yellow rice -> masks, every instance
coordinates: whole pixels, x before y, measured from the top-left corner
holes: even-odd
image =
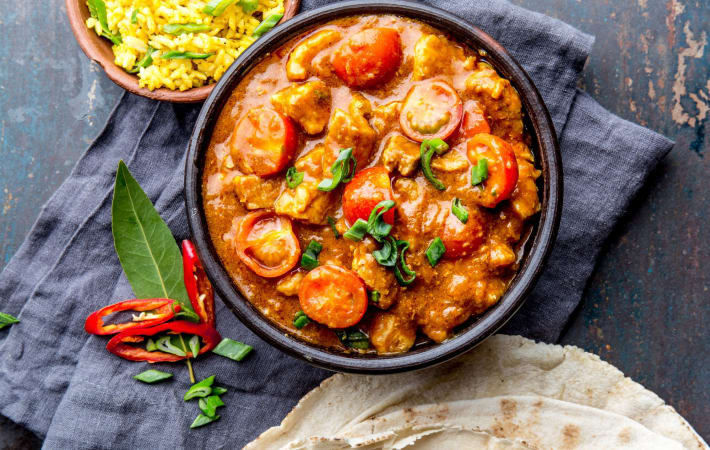
[[[112,33],[120,32],[122,44],[113,46],[114,63],[129,71],[145,56],[149,45],[158,52],[153,53],[153,63],[145,68],[140,68],[137,74],[140,86],[151,90],[163,87],[182,91],[217,81],[234,61],[256,39],[251,35],[261,21],[250,14],[245,14],[237,1],[231,5],[218,18],[201,12],[208,1],[198,0],[105,0],[109,28]],[[185,23],[208,24],[212,28],[205,32],[184,34],[176,36],[162,32],[164,25]],[[215,54],[204,60],[176,59],[161,59],[160,54],[171,50]],[[258,9],[264,18],[273,13],[284,13],[283,0],[259,0]],[[102,30],[98,20],[89,17],[85,24],[100,35]],[[136,23],[131,24],[133,10],[137,10]]]

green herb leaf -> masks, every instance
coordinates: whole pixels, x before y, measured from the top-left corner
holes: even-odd
[[[183,278],[181,254],[170,230],[153,206],[150,200],[133,177],[124,163],[120,160],[116,176],[112,206],[112,230],[116,252],[129,282],[137,298],[170,298],[181,304],[181,311],[176,315],[198,322],[200,318],[195,314],[188,298]]]
[[[190,23],[179,23],[175,24],[167,24],[163,26],[163,32],[174,35],[178,35],[190,33],[198,33],[208,31],[212,28],[206,24]]]
[[[303,311],[299,310],[294,316],[293,325],[298,329],[300,329],[310,323],[310,319],[307,316]]]
[[[215,54],[213,53],[198,53],[187,51],[182,51],[172,50],[162,54],[160,57],[163,59],[205,59]]]
[[[132,25],[137,23],[137,18],[138,10],[136,9],[135,8],[132,12],[130,21]]]
[[[290,189],[294,189],[300,184],[301,184],[304,178],[304,173],[299,171],[294,167],[289,167],[286,173],[286,181],[287,185]]]
[[[331,228],[336,239],[340,239],[340,234],[337,229],[336,226],[336,222],[334,218],[328,215],[327,220],[327,221]]]
[[[250,14],[256,10],[258,6],[259,2],[258,0],[239,0],[239,4],[245,14]]]
[[[477,164],[472,167],[471,174],[471,183],[473,187],[480,184],[486,180],[488,176],[488,160],[485,158],[480,158],[477,163]]]
[[[222,395],[228,392],[226,388],[217,386],[218,387],[212,387],[212,393],[215,395]]]
[[[322,191],[328,192],[334,190],[341,182],[345,183],[350,181],[354,175],[358,163],[352,154],[353,150],[352,148],[340,149],[338,157],[332,165],[330,170],[334,177],[322,179],[317,188]]]
[[[149,369],[139,374],[133,376],[133,378],[139,381],[150,384],[155,383],[166,380],[173,377],[173,374],[153,369]]]
[[[380,292],[376,290],[374,290],[369,293],[369,299],[372,303],[377,304],[379,303],[381,296]]]
[[[336,330],[335,332],[338,337],[343,345],[347,347],[358,349],[368,349],[370,345],[369,339],[367,335],[362,332],[358,330]]]
[[[410,245],[408,241],[398,240],[397,242],[397,246],[399,250],[399,259],[398,263],[394,268],[395,273],[395,277],[398,282],[401,286],[405,286],[409,285],[415,281],[416,273],[406,264],[405,254]],[[409,277],[411,278],[405,278],[405,275]]]
[[[321,244],[314,240],[311,240],[302,255],[301,262],[301,267],[307,270],[311,270],[316,268],[319,264],[318,257],[323,248]]]
[[[163,336],[156,341],[156,346],[158,350],[169,353],[179,356],[183,357],[187,356],[185,350],[181,349],[171,342],[171,336]]]
[[[466,224],[468,220],[469,215],[465,207],[461,204],[461,200],[459,198],[455,198],[452,202],[451,207],[452,212],[462,223]]]
[[[237,0],[210,0],[207,4],[202,11],[207,14],[217,17],[224,13],[227,7],[234,3]]]
[[[395,267],[397,260],[397,247],[396,240],[392,236],[388,236],[388,239],[384,240],[382,248],[378,250],[371,252],[376,261],[381,265],[387,267]]]
[[[0,312],[0,329],[13,324],[15,323],[19,323],[19,320],[13,316],[9,314]]]
[[[426,250],[425,254],[431,266],[434,267],[444,255],[446,250],[442,240],[437,236],[430,244]]]
[[[219,396],[215,395],[211,395],[205,398],[201,398],[197,401],[200,408],[205,415],[209,417],[215,417],[217,408],[225,405]]]
[[[237,361],[241,361],[254,349],[251,346],[225,337],[212,351],[214,353]]]
[[[189,339],[188,344],[193,358],[196,358],[199,353],[200,349],[200,337],[196,335],[194,335]]]
[[[211,417],[201,414],[199,414],[195,420],[193,422],[190,427],[192,429],[200,427],[208,424],[219,419],[221,417],[218,415],[213,416],[215,417]]]
[[[146,350],[150,352],[156,351],[159,349],[158,348],[155,342],[152,338],[149,338],[146,343]]]
[[[282,18],[284,14],[278,13],[273,13],[268,16],[255,28],[253,32],[253,36],[258,38],[275,27]]]
[[[367,232],[376,240],[380,242],[388,235],[393,226],[384,221],[383,215],[395,206],[395,202],[392,200],[383,200],[376,205],[371,212],[367,224]]]
[[[212,391],[211,387],[215,379],[214,375],[204,379],[197,383],[193,384],[184,396],[184,401],[188,401],[194,398],[211,396]]]
[[[354,225],[343,234],[343,237],[353,241],[358,242],[362,240],[367,232],[368,227],[368,223],[361,219],[357,219]]]
[[[437,179],[432,170],[430,164],[434,153],[441,154],[448,150],[449,148],[448,144],[442,140],[437,138],[438,139],[424,140],[420,146],[420,156],[422,169],[423,173],[429,182],[437,189],[442,191],[446,189],[445,185],[441,181]]]

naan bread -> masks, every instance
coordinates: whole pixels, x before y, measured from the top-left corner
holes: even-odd
[[[518,336],[495,335],[468,353],[450,362],[428,369],[400,374],[373,376],[338,374],[326,380],[318,387],[305,396],[281,424],[266,431],[259,438],[248,445],[246,449],[281,448],[290,443],[313,436],[334,437],[366,420],[383,416],[391,412],[421,405],[504,396],[538,396],[599,409],[632,419],[657,434],[678,442],[688,449],[708,448],[682,417],[656,395],[626,377],[616,368],[604,362],[597,356],[573,347],[538,343]]]

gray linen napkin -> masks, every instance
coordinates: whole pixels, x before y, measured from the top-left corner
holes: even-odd
[[[130,377],[148,368],[148,364],[127,362],[104,351],[106,338],[88,336],[83,330],[84,317],[97,308],[133,296],[114,253],[110,225],[110,203],[117,160],[124,159],[178,238],[188,237],[183,200],[183,171],[186,143],[200,107],[158,103],[124,93],[104,129],[63,184],[43,208],[29,236],[0,276],[0,310],[19,316],[22,322],[0,333],[0,413],[45,437],[46,448],[240,448],[267,428],[278,423],[297,401],[329,373],[286,356],[251,334],[218,300],[218,327],[223,335],[252,344],[255,352],[241,364],[213,355],[194,364],[198,379],[215,374],[219,384],[229,388],[220,421],[195,431],[187,428],[199,411],[194,403],[184,403],[181,397],[190,384],[183,364],[152,366],[176,374],[174,381],[150,387],[136,382]],[[449,10],[487,31],[502,43],[526,69],[538,87],[552,115],[561,143],[565,182],[564,208],[558,241],[543,276],[525,306],[504,330],[554,343],[580,299],[603,242],[657,162],[671,149],[672,141],[611,114],[575,86],[594,39],[557,20],[521,9],[501,0],[483,2],[433,0],[428,3]],[[309,9],[329,2],[321,0],[305,0],[302,8]]]

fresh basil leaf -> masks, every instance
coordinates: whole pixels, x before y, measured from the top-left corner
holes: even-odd
[[[212,350],[213,353],[232,359],[238,362],[242,360],[252,351],[253,347],[228,338],[223,338],[221,342]]]
[[[190,427],[192,429],[200,427],[208,424],[219,419],[221,417],[218,415],[213,416],[215,417],[211,417],[201,414],[199,414],[195,420],[193,422]]]
[[[166,380],[173,377],[173,374],[153,369],[149,369],[139,374],[133,376],[133,378],[139,381],[150,384],[155,383]]]
[[[171,231],[155,209],[151,201],[131,174],[123,161],[120,160],[116,176],[112,206],[112,230],[116,252],[129,282],[137,298],[171,298],[180,304],[181,310],[176,316],[187,318],[196,322],[200,319],[194,312],[187,295],[183,277],[181,254]]]
[[[0,329],[13,324],[15,323],[19,323],[19,320],[13,316],[9,314],[0,312]]]

